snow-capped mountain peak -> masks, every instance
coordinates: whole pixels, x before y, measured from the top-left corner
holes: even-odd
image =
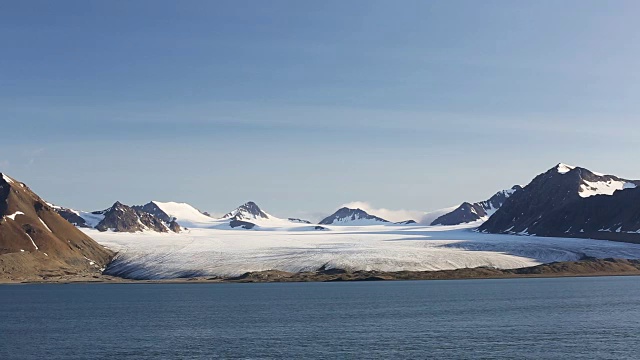
[[[563,163],[559,163],[555,168],[559,174],[565,174],[576,168],[575,166],[568,165]]]
[[[249,201],[223,216],[223,219],[244,220],[269,219],[272,217],[261,209],[255,202]]]

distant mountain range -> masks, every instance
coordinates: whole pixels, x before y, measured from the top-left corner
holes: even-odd
[[[479,222],[479,231],[491,233],[528,234],[559,237],[587,237],[625,241],[634,241],[640,234],[640,216],[635,201],[638,196],[640,181],[623,179],[615,176],[596,173],[580,167],[559,164],[548,171],[538,176],[524,188],[518,185],[507,190],[499,191],[487,200],[478,202],[465,202],[455,208],[445,209],[428,214],[422,219],[415,219],[424,225],[438,225],[447,226]],[[262,226],[277,227],[292,223],[312,225],[310,221],[296,218],[280,219],[265,212],[254,202],[246,202],[217,220],[185,203],[151,201],[147,204],[130,206],[117,202],[105,210],[85,212],[48,204],[59,215],[77,227],[92,228],[102,231],[127,232],[149,231],[162,232],[178,232],[191,227],[242,229],[258,229]],[[323,225],[411,225],[418,223],[413,219],[397,222],[392,222],[358,208],[343,207],[319,222],[315,230],[327,230]]]
[[[108,209],[90,212],[80,211],[49,204],[60,215],[75,226],[85,228],[92,228],[102,231],[125,232],[132,233],[142,231],[167,232],[179,232],[190,227],[201,228],[210,228],[253,229],[259,224],[281,225],[290,223],[311,224],[310,221],[296,218],[280,219],[262,211],[256,203],[250,201],[241,205],[218,220],[185,203],[151,201],[147,204],[130,206],[117,202]],[[321,226],[315,230],[325,230]]]
[[[306,220],[295,218],[278,218],[262,210],[256,203],[248,201],[220,218],[214,218],[185,203],[151,201],[143,205],[129,206],[117,201],[107,209],[90,212],[79,211],[47,203],[22,183],[0,173],[0,273],[11,273],[13,277],[38,273],[38,276],[100,273],[114,255],[88,236],[92,230],[129,233],[143,232],[178,233],[191,229],[272,231],[276,230],[296,232],[311,231],[330,231],[340,226],[351,225],[413,226],[477,224],[476,232],[527,236],[532,235],[561,238],[587,238],[640,243],[640,181],[597,173],[581,167],[559,164],[534,178],[524,187],[517,186],[498,192],[486,201],[476,202],[465,202],[459,206],[426,214],[419,224],[412,220],[392,222],[360,209],[341,208],[315,225]]]

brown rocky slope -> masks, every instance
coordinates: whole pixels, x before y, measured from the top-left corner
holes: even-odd
[[[112,258],[113,253],[101,246],[59,215],[46,202],[33,192],[26,185],[0,173],[0,279],[21,280],[45,279],[52,276],[71,275],[99,275]]]

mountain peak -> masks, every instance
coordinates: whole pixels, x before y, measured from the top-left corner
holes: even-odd
[[[319,224],[324,225],[338,224],[343,225],[360,225],[373,224],[388,223],[389,221],[370,214],[363,210],[358,208],[354,209],[346,207],[342,207],[333,214],[322,220]]]
[[[565,174],[576,168],[575,166],[568,165],[563,163],[559,163],[554,169],[559,173],[561,174]]]
[[[261,210],[259,206],[253,201],[248,201],[232,211],[223,216],[224,219],[243,220],[268,219],[271,217],[268,214]]]
[[[566,219],[580,215],[588,214],[594,218],[605,218],[596,212],[616,214],[620,211],[615,207],[607,208],[603,206],[598,207],[594,205],[594,210],[582,204],[614,203],[625,197],[626,194],[636,194],[633,191],[629,193],[627,189],[634,189],[640,186],[640,181],[628,180],[612,175],[607,175],[593,172],[588,169],[559,163],[555,168],[537,176],[526,186],[512,197],[492,216],[480,227],[481,231],[497,233],[517,233],[524,232],[548,236],[564,235],[582,229],[589,229],[588,225],[580,224],[580,228],[570,229],[564,228],[560,232],[561,225],[555,223],[561,219]],[[588,198],[600,199],[587,202],[581,201]]]
[[[163,224],[163,221],[156,216],[141,209],[128,206],[116,200],[113,206],[102,213],[103,217],[95,227],[98,231],[105,231],[110,230],[118,232],[135,232],[149,230],[160,232],[167,232],[167,226]]]
[[[485,201],[473,203],[465,202],[452,211],[442,215],[434,220],[430,225],[458,225],[464,223],[468,223],[489,218],[492,215],[514,194],[522,190],[522,186],[516,185],[511,188],[497,192],[492,197]]]

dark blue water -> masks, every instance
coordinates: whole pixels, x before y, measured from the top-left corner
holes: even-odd
[[[106,359],[313,358],[365,358],[369,359],[412,358],[458,359],[466,358],[507,359],[579,358],[586,359],[640,359],[640,277],[603,277],[593,278],[434,281],[336,283],[252,284],[141,284],[34,285],[0,286],[0,359]]]

